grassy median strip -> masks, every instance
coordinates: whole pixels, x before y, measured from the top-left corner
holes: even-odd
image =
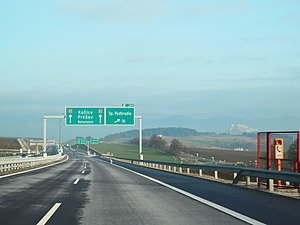
[[[92,148],[97,150],[102,153],[106,153],[113,154],[114,157],[125,158],[135,159],[139,159],[139,145],[125,144],[124,144],[102,143],[98,145],[91,145]],[[157,161],[166,162],[179,162],[179,160],[173,156],[164,152],[159,151],[152,148],[147,147],[143,147],[143,155],[145,160]]]

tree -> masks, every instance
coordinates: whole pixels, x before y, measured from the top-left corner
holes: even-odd
[[[179,140],[175,139],[174,138],[171,142],[170,148],[169,149],[169,153],[175,156],[179,156],[180,152],[183,150],[184,146]]]
[[[136,145],[139,145],[139,138],[134,138],[130,140],[127,142],[130,144]],[[149,140],[146,139],[142,139],[142,145],[145,146],[149,146]]]
[[[158,150],[166,151],[167,149],[167,142],[161,137],[157,135],[153,135],[150,139],[149,143],[149,147],[151,147],[155,149],[160,149]]]

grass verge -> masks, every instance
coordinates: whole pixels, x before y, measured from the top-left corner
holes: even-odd
[[[135,159],[139,159],[139,146],[137,145],[125,144],[124,144],[102,143],[98,145],[91,145],[91,147],[97,150],[102,153],[110,153],[114,155],[112,156],[123,158]],[[165,162],[179,162],[179,160],[173,156],[168,154],[164,152],[159,151],[152,148],[147,147],[143,147],[143,152],[144,160],[158,161]]]

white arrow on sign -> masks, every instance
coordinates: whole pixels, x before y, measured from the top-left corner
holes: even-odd
[[[72,123],[72,115],[70,113],[69,118],[69,123]]]
[[[99,122],[101,125],[102,121],[102,114],[100,114],[99,117]]]
[[[114,122],[115,124],[120,122],[120,119],[119,118]]]

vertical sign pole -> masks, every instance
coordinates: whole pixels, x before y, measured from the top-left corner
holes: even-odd
[[[90,141],[87,141],[87,155],[89,155],[89,153]]]
[[[47,155],[46,148],[46,135],[47,127],[46,129],[47,125],[47,119],[63,119],[65,118],[64,114],[63,116],[44,116],[44,135],[43,140],[44,138],[43,142],[44,140],[43,145],[43,154],[46,158]]]
[[[267,132],[267,170],[271,170],[271,133]],[[267,183],[267,188],[269,189],[270,184],[269,179]]]
[[[281,171],[281,159],[277,159],[277,170],[280,171]],[[277,187],[281,187],[281,180],[277,180]]]
[[[47,120],[44,116],[44,135],[43,139],[44,137],[43,144],[43,154],[47,153],[46,152],[46,135],[47,127],[46,129],[47,124]]]
[[[143,160],[142,147],[142,116],[140,116],[139,121],[139,148],[140,160]]]
[[[267,135],[267,170],[271,170],[271,155],[272,157],[271,152],[271,133],[268,132]]]
[[[135,116],[135,119],[139,119],[139,156],[140,160],[143,160],[142,144],[142,116]]]
[[[59,124],[59,130],[60,128],[59,135],[60,136],[59,139],[60,139],[59,142],[59,152],[62,153],[62,119],[60,119]]]

